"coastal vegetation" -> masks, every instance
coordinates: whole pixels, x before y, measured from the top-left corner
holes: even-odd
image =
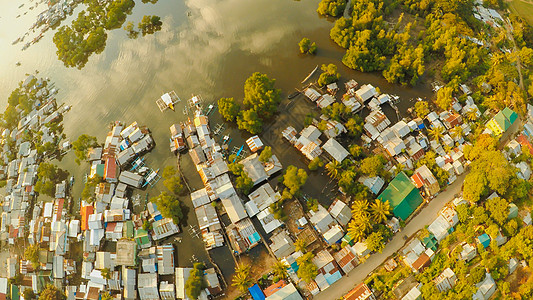
[[[316,54],[317,48],[317,47],[315,42],[310,42],[312,41],[305,37],[299,42],[298,46],[299,44],[300,53],[303,54],[312,54],[312,55]]]
[[[97,140],[96,137],[87,135],[88,134],[81,134],[77,139],[77,140],[72,143],[72,148],[75,152],[76,158],[76,163],[79,165],[82,161],[86,161],[87,159],[88,150],[91,148],[98,147],[99,145]]]
[[[181,204],[179,200],[176,196],[168,194],[167,192],[161,192],[158,196],[151,198],[150,201],[156,204],[158,209],[163,217],[167,218],[171,218],[175,224],[180,224],[183,217],[183,213],[181,208]]]
[[[326,65],[324,63],[321,67],[322,73],[321,73],[317,82],[319,86],[324,86],[337,81],[340,77],[340,75],[337,70],[337,66],[334,64],[330,64]]]
[[[163,183],[163,184],[170,192],[176,196],[178,195],[182,192],[183,188],[183,184],[182,184],[180,175],[176,167],[170,166],[166,166],[162,173]]]
[[[156,32],[161,30],[162,26],[162,22],[159,16],[151,15],[145,15],[142,19],[137,26],[137,31],[135,28],[135,24],[131,21],[127,22],[123,29],[127,32],[128,37],[132,39],[136,39],[140,32],[144,36],[148,34],[152,34]]]
[[[206,282],[205,282],[203,274],[203,270],[205,269],[205,265],[202,263],[195,263],[192,270],[191,270],[188,278],[185,284],[185,289],[187,296],[193,299],[198,299],[201,293],[207,286]]]
[[[244,85],[244,97],[242,107],[236,104],[234,98],[223,98],[219,100],[219,111],[224,118],[229,121],[236,120],[239,129],[247,131],[252,134],[257,134],[262,132],[263,123],[273,117],[281,100],[280,89],[274,89],[275,79],[269,79],[267,75],[262,73],[256,72],[247,79]]]
[[[47,195],[55,199],[56,185],[64,180],[66,180],[69,174],[68,171],[61,169],[55,165],[51,163],[41,162],[38,168],[37,175],[39,179],[35,184],[35,192]]]
[[[318,7],[317,12],[321,15],[328,16],[337,17],[343,14],[347,4],[347,0],[321,0]]]
[[[135,4],[135,0],[115,0],[109,1],[103,4],[97,0],[84,0],[84,4],[87,6],[85,10],[81,11],[71,25],[64,25],[59,28],[53,37],[53,41],[56,46],[58,57],[66,67],[75,67],[81,70],[88,61],[89,57],[94,53],[99,54],[105,49],[108,33],[108,31],[122,27],[126,20],[127,16],[131,14]],[[161,29],[162,22],[158,16],[144,16],[142,20],[138,25],[138,30],[144,35],[153,33]],[[129,37],[136,37],[138,34],[129,23],[126,27]]]

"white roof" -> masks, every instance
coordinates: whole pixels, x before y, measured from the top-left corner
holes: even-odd
[[[257,217],[264,229],[267,234],[278,228],[283,225],[278,219],[274,218],[273,214],[269,212],[269,208],[257,213]]]
[[[261,211],[267,208],[273,203],[278,201],[281,197],[280,192],[275,192],[269,183],[267,182],[256,189],[255,191],[248,195],[249,200],[245,205],[246,210],[249,216],[251,217],[255,215]]]
[[[358,97],[364,101],[366,101],[373,97],[377,95],[377,91],[376,90],[371,84],[366,84],[368,85],[364,85],[359,89],[355,92]]]
[[[296,289],[294,285],[290,282],[289,284],[278,290],[273,294],[266,298],[266,300],[303,300],[303,299]]]
[[[196,208],[203,205],[210,203],[211,201],[208,195],[206,188],[203,188],[201,189],[191,193],[191,200],[193,204],[194,207]]]
[[[242,219],[247,217],[248,216],[243,205],[241,199],[236,195],[238,194],[234,194],[230,196],[230,197],[222,199],[222,203],[232,222],[232,223],[236,223]]]
[[[43,217],[47,218],[51,218],[53,209],[53,204],[52,202],[48,202],[44,204],[44,206]]]
[[[342,162],[349,154],[349,152],[339,143],[335,140],[335,139],[331,138],[322,146],[324,150],[330,154],[333,158],[339,162]]]
[[[176,297],[179,299],[188,299],[185,289],[185,284],[189,276],[192,269],[193,268],[184,268],[178,267],[176,268],[175,269],[175,277],[176,293]]]

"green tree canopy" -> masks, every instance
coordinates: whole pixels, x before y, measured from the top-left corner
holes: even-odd
[[[255,72],[246,81],[244,85],[244,98],[243,102],[247,109],[251,109],[257,113],[262,120],[270,119],[277,110],[277,107],[281,101],[280,90],[274,88],[275,79],[269,79],[266,74]]]
[[[239,129],[248,131],[252,134],[258,134],[262,132],[262,129],[263,123],[257,112],[255,110],[249,109],[251,110],[242,111],[240,115],[237,118],[237,124]]]
[[[204,279],[203,272],[205,268],[204,263],[195,263],[193,268],[190,273],[189,277],[185,284],[185,289],[188,296],[192,299],[198,299],[200,293],[208,286]]]
[[[302,169],[298,169],[297,167],[290,165],[286,170],[283,176],[283,183],[289,190],[291,195],[295,196],[299,193],[300,189],[306,182],[308,177],[307,173]]]
[[[39,252],[40,248],[38,245],[34,244],[35,245],[30,245],[25,248],[24,253],[24,258],[32,263],[32,265],[36,270],[39,266]]]
[[[234,98],[222,98],[218,100],[218,105],[219,111],[222,117],[226,120],[230,122],[231,122],[235,121],[240,111],[240,109],[239,105],[235,102]]]
[[[417,101],[415,104],[415,112],[417,116],[421,118],[425,118],[429,113],[429,105],[427,101]]]
[[[244,264],[239,264],[236,266],[235,273],[232,279],[232,286],[234,286],[238,288],[240,292],[245,292],[253,283],[250,272],[251,268],[250,265]]]
[[[322,72],[324,73],[321,73],[319,78],[317,82],[319,86],[323,86],[327,85],[336,81],[340,78],[340,74],[337,71],[337,66],[334,64],[330,64],[326,65],[324,63],[321,67]]]
[[[144,36],[148,34],[152,34],[160,30],[161,30],[162,24],[161,20],[159,16],[152,15],[152,16],[148,15],[144,15],[140,23],[139,22],[138,27],[142,35]]]
[[[181,208],[181,204],[178,198],[169,194],[163,191],[159,196],[151,198],[150,201],[156,203],[158,209],[163,217],[167,218],[171,218],[176,225],[179,225],[183,217],[183,214]]]
[[[298,277],[299,277],[307,283],[309,283],[313,280],[315,279],[318,274],[317,266],[312,262],[314,255],[312,252],[308,252],[301,256],[296,259],[299,268],[297,272]]]
[[[65,300],[66,298],[65,294],[59,289],[53,285],[49,283],[41,293],[38,299],[41,300]]]
[[[376,155],[363,159],[360,169],[363,173],[372,177],[378,176],[383,171],[385,159],[382,155]]]
[[[487,210],[490,214],[490,216],[498,225],[503,226],[506,222],[508,217],[509,211],[508,204],[507,200],[499,197],[493,197],[495,198],[488,199],[485,204],[486,211]]]
[[[162,176],[164,180],[163,181],[164,186],[172,193],[175,195],[179,195],[182,191],[183,189],[183,185],[178,171],[175,167],[171,166],[167,166],[163,171]]]
[[[59,183],[67,178],[69,174],[68,172],[59,168],[55,165],[50,163],[41,162],[39,165],[37,175],[38,179],[35,185],[35,191],[39,193],[45,194],[51,197],[55,197],[55,192],[56,184]]]
[[[365,243],[366,243],[367,248],[371,251],[380,252],[380,254],[385,247],[385,244],[383,236],[381,232],[379,231],[375,231],[377,232],[372,232],[367,238]]]
[[[272,154],[272,149],[270,146],[266,146],[262,151],[258,158],[260,162],[266,163],[271,160]]]
[[[96,137],[90,136],[86,134],[83,134],[79,136],[77,140],[72,143],[72,147],[75,152],[76,157],[76,161],[79,165],[81,161],[85,161],[87,158],[87,154],[89,149],[94,147],[98,147],[99,145],[97,141]]]
[[[346,0],[321,0],[318,7],[317,12],[322,15],[328,15],[334,17],[341,16],[344,12],[347,2]]]
[[[309,39],[304,37],[299,43],[298,46],[299,44],[300,53],[305,54],[316,54],[317,47],[315,42],[311,42]]]

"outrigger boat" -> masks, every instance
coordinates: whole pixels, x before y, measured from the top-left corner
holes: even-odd
[[[172,91],[162,95],[156,102],[161,112],[162,112],[169,108],[174,111],[175,109],[174,105],[180,102],[181,100],[174,91]]]
[[[142,167],[144,164],[144,157],[140,157],[138,158],[133,162],[132,167],[130,170],[131,171],[133,171],[140,167]]]
[[[159,169],[158,169],[155,171],[152,170],[145,179],[145,182],[142,187],[144,187],[148,185],[149,183],[151,187],[152,186],[156,184],[159,178],[158,179],[159,174],[158,176]]]

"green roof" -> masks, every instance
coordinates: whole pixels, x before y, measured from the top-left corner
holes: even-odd
[[[13,285],[11,285],[11,299],[14,300],[19,300],[20,298],[20,291],[18,287],[19,286]]]
[[[434,236],[434,235],[430,233],[428,237],[423,238],[422,242],[425,247],[428,248],[432,249],[433,251],[437,251],[437,246],[438,242]]]
[[[135,239],[138,245],[140,246],[150,244],[150,240],[148,236],[148,232],[145,230],[141,228],[139,229],[137,229],[135,233]]]
[[[418,189],[412,183],[407,175],[402,171],[391,181],[387,187],[378,197],[381,201],[389,201],[389,202],[393,209],[393,214],[397,217],[405,221],[409,216],[423,201]]]
[[[518,118],[517,113],[507,107],[505,107],[502,111],[502,112],[507,120],[509,120],[510,124],[512,125],[516,120]]]
[[[511,203],[508,205],[509,209],[508,219],[516,218],[518,215],[518,207],[513,203]]]
[[[101,177],[104,177],[105,168],[105,164],[98,164],[96,167],[96,174]]]
[[[507,119],[503,113],[503,111],[499,111],[494,117],[495,122],[499,125],[502,130],[505,131],[511,126],[511,124],[508,119]]]
[[[125,222],[123,229],[123,236],[127,238],[133,238],[134,236],[134,226],[132,221],[130,220],[129,220]]]

